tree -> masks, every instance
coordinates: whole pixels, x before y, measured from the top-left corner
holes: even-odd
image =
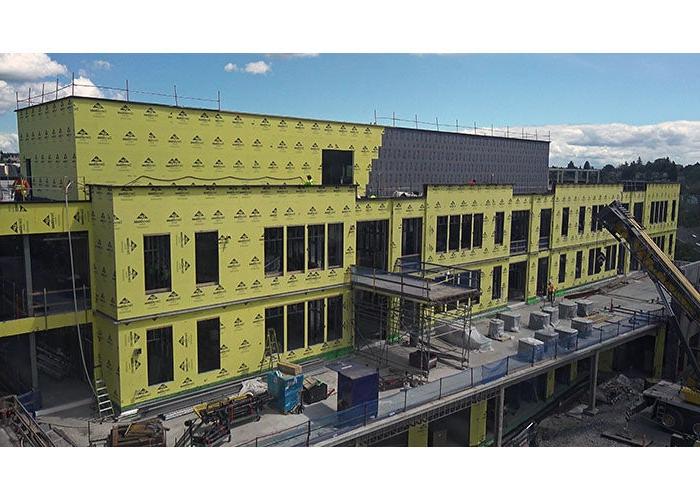
[[[577,168],[573,162],[574,161],[569,161],[566,168],[569,169],[573,169]]]
[[[583,168],[583,169],[588,170],[592,169],[591,165],[590,165],[589,161],[585,161]]]

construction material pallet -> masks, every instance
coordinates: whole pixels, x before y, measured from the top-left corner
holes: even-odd
[[[105,445],[109,447],[162,447],[166,446],[166,429],[160,419],[155,418],[127,424],[119,424],[114,426],[111,430]]]

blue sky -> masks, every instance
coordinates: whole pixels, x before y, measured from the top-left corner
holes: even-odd
[[[264,113],[305,116],[367,122],[372,120],[374,109],[382,116],[417,117],[422,120],[470,125],[528,127],[552,130],[552,162],[591,160],[595,164],[668,155],[684,163],[700,161],[699,126],[695,121],[700,115],[700,55],[577,55],[555,54],[522,55],[336,54],[290,55],[243,54],[157,54],[50,54],[30,60],[0,58],[0,129],[0,138],[15,134],[14,89],[25,95],[27,87],[54,80],[69,81],[71,72],[99,85],[122,87],[127,78],[131,89],[170,92],[176,83],[179,94],[215,98],[217,90],[221,90],[223,108]]]

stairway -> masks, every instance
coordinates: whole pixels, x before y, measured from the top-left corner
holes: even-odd
[[[114,418],[114,409],[105,384],[102,379],[97,379],[95,382],[95,388],[97,400],[97,408],[100,419],[104,420],[108,418]]]

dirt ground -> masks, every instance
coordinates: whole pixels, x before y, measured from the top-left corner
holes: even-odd
[[[633,415],[627,420],[626,411],[637,403],[644,388],[644,380],[621,374],[599,384],[597,392],[597,406],[599,410],[597,415],[591,416],[584,413],[584,409],[588,406],[588,396],[585,392],[559,412],[546,418],[539,423],[536,439],[537,446],[546,447],[579,447],[583,446],[592,447],[631,446],[602,436],[601,433],[622,434],[630,438],[644,442],[649,446],[662,447],[669,446],[671,435],[650,419],[649,409]]]

